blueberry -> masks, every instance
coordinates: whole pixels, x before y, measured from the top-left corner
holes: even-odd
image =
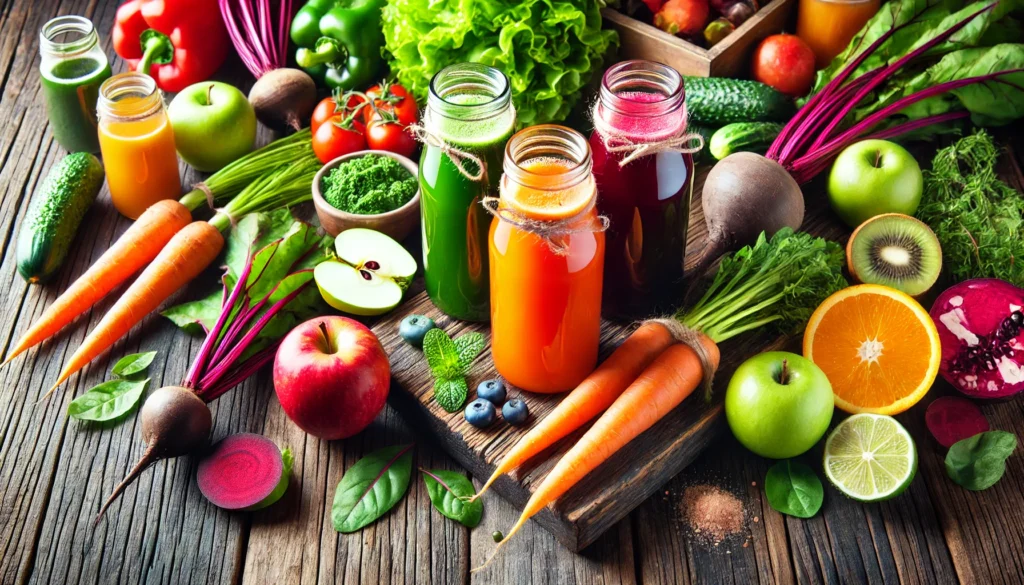
[[[506,398],[506,390],[502,381],[498,379],[490,379],[480,383],[477,388],[477,395],[478,397],[489,401],[496,406],[502,405]]]
[[[526,404],[522,399],[514,398],[504,404],[502,408],[502,417],[510,424],[516,426],[523,424],[529,416],[529,412]]]
[[[423,340],[427,332],[436,327],[435,322],[427,316],[413,314],[406,317],[401,321],[399,328],[399,334],[402,339],[411,345],[418,347],[422,347]]]
[[[484,428],[492,424],[496,418],[496,410],[494,405],[490,402],[484,399],[479,398],[468,404],[464,412],[466,421],[470,424],[479,428]]]

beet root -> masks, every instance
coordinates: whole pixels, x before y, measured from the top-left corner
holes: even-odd
[[[150,465],[158,460],[176,457],[190,453],[206,445],[212,429],[212,416],[205,402],[190,389],[177,386],[167,386],[152,392],[142,406],[140,415],[142,437],[147,446],[142,456],[135,466],[117,486],[102,507],[96,518],[98,522],[112,502]]]
[[[723,254],[754,243],[763,231],[769,238],[783,228],[788,227],[797,230],[803,222],[805,208],[802,191],[791,175],[777,162],[755,153],[739,152],[725,157],[714,166],[707,176],[702,193],[702,205],[709,241],[698,257],[692,273],[699,276]]]
[[[257,119],[272,130],[283,131],[289,128],[298,131],[307,123],[317,102],[316,86],[311,77],[300,69],[282,68],[269,71],[260,77],[251,89],[248,98],[254,109]]]
[[[928,407],[925,416],[926,425],[933,436],[942,446],[948,448],[959,441],[989,430],[989,425],[979,407],[968,399],[952,396],[936,398]]]
[[[200,462],[197,473],[197,482],[200,490],[209,501],[219,507],[232,510],[253,510],[267,507],[282,497],[288,486],[291,464],[291,453],[286,449],[283,453],[273,441],[261,435],[242,433],[226,437],[214,445],[210,453]]]
[[[929,312],[938,330],[942,351],[940,371],[943,377],[959,391],[971,398],[988,399],[1006,399],[1024,391],[1024,305],[1024,290],[1004,281],[996,279],[973,279],[954,285],[939,295]]]

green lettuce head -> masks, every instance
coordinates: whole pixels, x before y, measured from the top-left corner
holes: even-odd
[[[382,12],[387,51],[391,54],[390,65],[400,82],[421,101],[425,99],[432,76],[448,65],[463,62],[477,62],[497,68],[509,76],[519,127],[563,120],[580,97],[582,88],[588,83],[609,48],[618,45],[616,32],[603,30],[600,9],[606,4],[601,0],[389,0]]]

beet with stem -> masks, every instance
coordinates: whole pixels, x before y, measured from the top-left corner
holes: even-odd
[[[287,449],[282,452],[273,441],[263,436],[249,433],[241,433],[226,437],[217,443],[201,461],[197,471],[197,481],[199,489],[210,502],[221,508],[232,510],[258,510],[269,506],[281,498],[287,490],[291,468],[291,453]]]

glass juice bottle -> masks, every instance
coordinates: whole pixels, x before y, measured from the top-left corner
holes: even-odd
[[[573,130],[559,126],[543,125],[524,129],[510,139],[505,154],[499,209],[507,209],[543,228],[559,221],[564,233],[546,237],[496,217],[491,223],[489,240],[492,353],[497,371],[511,384],[528,391],[546,394],[574,389],[596,366],[598,356],[605,234],[597,229],[596,190],[592,172],[592,157],[586,138]]]
[[[52,134],[59,144],[69,152],[96,152],[100,150],[98,138],[96,106],[101,84],[112,75],[106,55],[98,43],[98,36],[91,21],[80,16],[59,16],[47,22],[40,30],[40,65],[41,85]]]
[[[481,204],[483,197],[496,194],[505,144],[513,133],[515,118],[508,79],[498,70],[481,64],[467,63],[446,67],[431,80],[423,124],[429,132],[455,149],[476,155],[484,162],[483,177],[475,182],[462,174],[448,155],[436,146],[424,145],[419,167],[423,248],[423,261],[426,289],[432,301],[444,313],[461,320],[486,321],[489,317],[489,289],[487,235],[490,217]],[[469,172],[477,170],[475,163],[467,162]]]
[[[180,196],[181,186],[173,132],[163,104],[162,96],[151,76],[141,73],[129,72],[115,75],[101,85],[98,105],[100,145],[109,188],[114,206],[124,216],[134,220],[152,204],[165,199],[175,199]]]
[[[656,152],[620,166],[627,153],[609,151],[600,133],[595,131],[590,138],[600,213],[610,218],[605,265],[604,311],[611,317],[631,318],[659,313],[678,303],[683,275],[683,267],[694,172],[692,155],[669,151]],[[604,75],[595,114],[613,134],[637,144],[660,141],[677,135],[686,128],[683,80],[673,68],[655,62],[634,60],[613,65]]]

